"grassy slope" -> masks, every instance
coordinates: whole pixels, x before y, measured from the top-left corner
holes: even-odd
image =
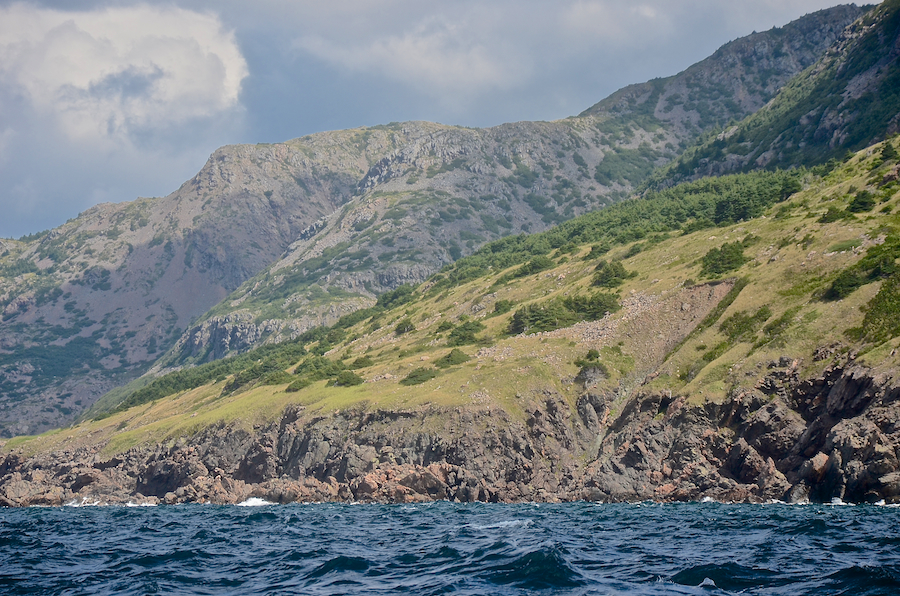
[[[254,387],[231,394],[223,391],[226,379],[71,428],[9,441],[4,448],[21,447],[27,452],[69,448],[85,444],[103,445],[107,455],[139,444],[172,441],[213,424],[229,423],[247,427],[276,419],[287,404],[296,403],[323,413],[349,408],[398,409],[429,405],[453,407],[491,403],[520,418],[536,391],[549,390],[563,395],[573,404],[583,388],[572,380],[580,369],[574,362],[594,347],[610,375],[593,390],[618,394],[612,416],[637,386],[689,396],[692,401],[722,400],[733,390],[752,385],[765,373],[767,363],[783,355],[799,359],[802,377],[818,373],[828,361],[813,361],[814,349],[838,342],[861,353],[859,361],[875,367],[896,367],[898,337],[878,345],[855,344],[844,332],[862,324],[865,305],[877,294],[882,282],[868,283],[838,302],[820,298],[840,271],[858,261],[868,247],[890,230],[900,230],[900,187],[895,183],[880,187],[878,183],[897,161],[880,165],[880,145],[861,152],[825,176],[806,175],[805,189],[752,220],[668,238],[628,258],[630,245],[615,246],[603,259],[620,258],[628,271],[638,272],[618,289],[624,303],[675,295],[687,284],[709,280],[701,274],[701,257],[724,243],[752,237],[744,252],[749,261],[724,277],[743,277],[749,282],[718,320],[685,340],[662,362],[652,362],[644,352],[647,338],[625,320],[634,313],[626,308],[594,326],[620,324],[602,341],[586,339],[577,326],[550,333],[512,337],[505,334],[512,313],[524,304],[596,290],[589,285],[599,258],[589,258],[590,246],[584,245],[567,254],[553,253],[555,268],[504,283],[495,282],[514,267],[452,287],[429,292],[426,282],[421,298],[382,313],[374,325],[369,319],[349,329],[348,338],[326,355],[350,362],[364,354],[373,360],[371,366],[355,371],[368,382],[354,387],[328,387],[323,379],[296,393],[285,393],[286,384]],[[459,324],[461,320],[479,320],[487,327],[478,334],[480,344],[460,347],[472,360],[440,371],[437,377],[420,385],[406,386],[399,383],[413,368],[426,367],[449,352],[448,331],[436,331],[443,320]],[[831,223],[818,221],[829,207],[845,209],[857,191],[868,187],[880,203],[870,212]],[[754,331],[730,342],[720,324],[737,313],[755,314],[764,306],[772,312]],[[515,303],[511,312],[493,316],[493,304],[500,299]],[[398,336],[394,331],[398,322],[409,317],[417,329]],[[783,328],[765,336],[762,327],[784,318]],[[702,356],[718,347],[717,357],[706,363]]]

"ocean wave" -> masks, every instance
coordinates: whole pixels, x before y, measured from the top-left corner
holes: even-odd
[[[241,503],[237,503],[236,506],[241,507],[255,507],[275,505],[276,504],[257,497],[251,497]]]
[[[560,549],[555,546],[546,546],[514,558],[502,564],[490,567],[479,575],[496,585],[506,585],[528,590],[540,590],[560,588],[571,588],[584,585],[585,579],[573,566],[568,563]]]
[[[93,500],[89,497],[84,497],[79,501],[73,500],[63,505],[66,507],[76,508],[80,507],[96,507],[105,506],[108,504],[97,500]]]
[[[497,529],[517,527],[526,527],[531,524],[531,520],[523,519],[519,519],[515,520],[511,520],[498,522],[484,525],[470,524],[465,524],[464,527],[470,528],[476,530],[482,530]]]
[[[578,596],[601,593],[665,595],[742,593],[746,596],[788,596],[825,593],[890,594],[900,582],[900,509],[874,506],[855,507],[766,505],[672,504],[607,504],[579,503],[542,505],[456,504],[444,502],[425,507],[374,505],[359,507],[335,504],[250,508],[189,505],[151,508],[115,506],[0,510],[0,593],[12,596],[31,594],[144,594],[151,593],[273,595],[286,594],[376,596],[399,593],[433,595],[453,593],[461,596],[538,594]]]

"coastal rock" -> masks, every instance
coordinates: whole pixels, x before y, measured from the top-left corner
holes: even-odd
[[[717,499],[723,501],[764,502],[768,500],[874,502],[900,503],[900,459],[895,448],[900,442],[900,389],[891,378],[851,364],[830,366],[817,378],[800,380],[790,373],[791,365],[778,365],[763,376],[770,379],[776,367],[783,372],[779,392],[740,391],[719,404],[653,392],[637,392],[625,403],[622,413],[609,422],[609,396],[584,392],[574,405],[549,390],[519,397],[525,412],[523,421],[494,406],[445,407],[429,406],[403,410],[349,410],[322,416],[308,414],[301,405],[287,407],[278,421],[249,430],[219,424],[172,445],[141,446],[105,459],[97,455],[97,447],[28,456],[14,451],[0,459],[0,506],[59,505],[71,502],[135,503],[240,502],[254,496],[273,502],[351,501],[405,503],[435,500],[508,502],[592,500],[609,501]]]

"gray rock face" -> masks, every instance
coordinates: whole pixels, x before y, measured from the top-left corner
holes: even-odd
[[[308,415],[300,405],[287,408],[278,422],[249,431],[225,426],[213,427],[172,446],[138,447],[107,460],[98,456],[98,447],[31,457],[13,451],[0,460],[0,506],[57,505],[74,500],[110,502],[144,501],[170,503],[198,501],[233,503],[255,496],[278,502],[337,500],[407,502],[441,499],[461,501],[567,501],[694,500],[708,497],[724,501],[795,501],[900,502],[900,460],[895,448],[900,442],[900,385],[850,364],[832,365],[818,378],[801,380],[792,375],[791,359],[784,367],[778,362],[759,383],[773,379],[783,384],[784,395],[751,390],[734,395],[722,404],[694,404],[688,398],[637,392],[614,421],[608,424],[608,397],[584,393],[574,408],[551,391],[524,397],[524,422],[495,407],[420,408],[409,410],[350,410],[328,416]]]
[[[800,165],[811,166],[844,156],[847,151],[857,151],[900,132],[900,102],[896,97],[898,58],[900,45],[899,8],[891,3],[882,3],[836,35],[829,35],[830,47],[806,70],[785,86],[784,90],[763,107],[715,139],[705,143],[688,158],[682,157],[659,177],[669,184],[684,180],[759,168],[788,168]]]
[[[404,283],[418,283],[445,264],[497,237],[538,230],[625,197],[652,169],[675,158],[677,147],[691,142],[716,122],[702,117],[701,103],[714,114],[747,115],[771,91],[799,70],[856,8],[840,8],[803,18],[786,35],[773,31],[753,36],[753,53],[734,53],[727,47],[696,68],[670,79],[663,95],[622,91],[580,117],[556,122],[515,123],[479,130],[416,122],[318,134],[273,145],[226,146],[216,151],[196,176],[169,196],[95,206],[63,226],[25,241],[3,240],[0,277],[0,436],[35,433],[67,424],[105,393],[143,374],[172,347],[161,368],[224,356],[269,341],[281,341],[371,302],[375,295]],[[747,58],[746,73],[759,72],[749,65],[756,59],[770,77],[745,103],[742,90],[719,89],[705,73],[728,72],[735,57]],[[638,173],[614,165],[623,161],[642,164]],[[649,110],[631,96],[659,100]],[[688,97],[696,91],[704,96],[702,103]]]

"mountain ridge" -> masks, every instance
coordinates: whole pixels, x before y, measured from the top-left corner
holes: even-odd
[[[838,41],[822,58],[791,81],[762,109],[688,151],[653,177],[655,184],[666,184],[700,177],[763,167],[770,168],[822,163],[872,144],[900,131],[900,96],[896,93],[900,83],[900,6],[896,0],[887,0],[846,29]]]
[[[899,139],[895,137],[829,168],[746,174],[691,183],[610,207],[529,238],[538,253],[524,264],[506,261],[502,251],[483,250],[498,263],[462,280],[439,279],[382,297],[381,305],[299,339],[157,378],[156,387],[125,407],[72,428],[6,442],[0,462],[0,505],[56,505],[83,498],[113,503],[239,502],[254,495],[275,502],[316,501],[418,502],[439,499],[460,501],[657,500],[791,501],[900,502],[898,349],[900,345],[900,216]],[[623,222],[618,231],[594,224],[599,217]],[[735,197],[753,198],[737,213]],[[503,249],[516,245],[510,240],[493,243]]]
[[[652,121],[592,116],[553,123],[518,123],[495,128],[497,150],[484,155],[468,154],[461,163],[455,136],[488,134],[455,127],[418,123],[322,133],[275,145],[231,146],[217,150],[199,173],[171,196],[97,207],[55,230],[23,241],[4,241],[0,302],[3,310],[0,337],[0,434],[30,433],[67,423],[105,392],[144,373],[158,357],[178,341],[190,344],[190,323],[250,279],[277,297],[282,288],[253,277],[284,256],[292,243],[308,234],[312,251],[296,255],[309,265],[324,232],[348,233],[351,241],[372,230],[354,230],[377,214],[376,224],[400,222],[421,235],[392,248],[370,234],[362,245],[340,247],[331,240],[332,255],[316,262],[356,280],[356,288],[318,282],[322,270],[312,271],[299,302],[306,310],[292,330],[281,306],[292,294],[252,310],[249,299],[220,313],[241,320],[221,322],[218,338],[230,338],[222,350],[211,345],[201,329],[186,356],[195,361],[231,353],[267,340],[277,340],[286,328],[289,336],[338,317],[348,308],[369,305],[376,294],[404,282],[419,282],[444,263],[475,250],[482,242],[510,233],[545,229],[557,221],[624,198],[654,167],[673,157],[678,145],[692,138]],[[402,146],[414,145],[431,134],[446,137],[417,157],[416,173],[408,171]],[[387,204],[392,198],[374,195],[391,189],[412,203],[404,216]],[[848,7],[832,11],[834,23],[849,21]],[[826,43],[810,30],[806,36],[823,51]],[[414,254],[425,237],[431,241],[426,255]],[[816,52],[803,47],[798,55],[811,62]],[[449,229],[455,236],[432,239],[430,228],[446,234]],[[384,203],[381,207],[365,204],[369,196]],[[500,194],[466,188],[499,188]],[[381,281],[366,272],[385,271]],[[189,362],[182,353],[172,364]],[[228,314],[242,305],[248,313]],[[230,302],[248,293],[246,285]],[[271,308],[276,316],[268,316],[260,308]]]

